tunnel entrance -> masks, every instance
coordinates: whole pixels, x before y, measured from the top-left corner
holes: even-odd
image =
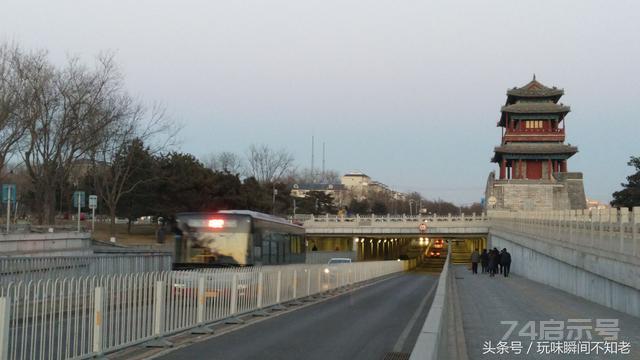
[[[470,238],[466,239],[460,238],[453,238],[448,241],[451,254],[451,262],[454,264],[471,264],[471,256],[472,252],[476,249],[481,253],[483,249],[487,249],[487,240],[484,236],[479,238]]]

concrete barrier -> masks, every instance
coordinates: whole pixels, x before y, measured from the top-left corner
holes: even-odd
[[[445,339],[442,335],[446,331],[447,321],[446,317],[447,291],[447,287],[449,274],[450,252],[449,252],[442,271],[439,278],[438,283],[432,304],[422,329],[411,353],[410,360],[434,360],[443,358],[440,353],[442,346],[441,342]]]
[[[507,248],[512,256],[511,272],[540,283],[551,286],[605,306],[636,316],[640,316],[640,267],[634,264],[603,256],[595,256],[588,253],[589,249],[582,250],[578,247],[556,245],[513,232],[492,230],[490,238],[490,246],[500,248]]]
[[[26,233],[4,234],[0,235],[0,253],[6,256],[82,256],[92,254],[91,243],[91,238],[89,233],[67,232],[58,232],[56,233]]]

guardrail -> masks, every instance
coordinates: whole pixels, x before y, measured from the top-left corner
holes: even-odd
[[[172,256],[168,253],[144,253],[146,254],[126,255],[59,256],[29,257],[0,257],[0,286],[5,286],[11,283],[16,283],[21,281],[25,283],[30,281],[35,282],[42,280],[85,276],[130,273],[160,271],[167,271],[172,269]]]
[[[236,322],[239,315],[255,312],[264,314],[264,310],[291,301],[311,297],[367,280],[402,271],[407,264],[398,260],[334,265],[295,265],[189,271],[158,272],[81,277],[41,281],[18,282],[0,288],[0,359],[61,359],[94,357],[132,345],[147,342],[148,346],[168,345],[163,337],[190,329],[195,333],[210,332],[206,325],[221,321]]]
[[[586,250],[595,249],[609,253],[614,256],[619,255],[640,257],[640,207],[634,207],[632,212],[625,208],[619,209],[574,210],[560,211],[534,211],[510,212],[494,211],[490,212],[491,223],[493,227],[514,231],[540,238],[546,239],[566,245],[578,246]]]
[[[411,216],[403,215],[357,215],[353,216],[325,215],[316,216],[312,214],[302,214],[290,219],[292,221],[303,222],[305,226],[312,226],[316,224],[330,223],[334,225],[337,223],[344,223],[357,226],[364,226],[378,224],[417,223],[421,222],[432,223],[445,223],[478,222],[484,222],[488,220],[486,214],[475,214],[469,215],[452,216],[450,213],[448,216],[429,216],[415,215]]]
[[[443,334],[448,324],[446,313],[447,315],[446,307],[449,299],[447,299],[447,291],[449,272],[449,267],[451,252],[448,252],[445,263],[439,278],[435,294],[431,306],[424,324],[419,334],[416,342],[410,356],[410,360],[436,360],[444,357],[439,355],[440,351],[443,347],[442,341],[446,340]]]

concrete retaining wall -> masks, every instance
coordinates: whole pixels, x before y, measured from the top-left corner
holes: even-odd
[[[448,253],[447,258],[439,278],[435,294],[431,306],[424,324],[419,334],[415,345],[411,353],[410,360],[433,360],[447,358],[443,352],[446,351],[446,344],[444,344],[445,336],[443,336],[447,331],[446,327],[448,323],[446,316],[447,293],[447,289],[449,273],[450,253]]]
[[[578,249],[558,246],[548,246],[538,239],[530,239],[525,236],[491,229],[490,237],[490,247],[507,248],[512,257],[511,272],[527,278],[562,290],[608,307],[636,316],[640,316],[640,287],[636,285],[640,279],[640,268],[636,265],[609,258],[596,256],[582,252]]]
[[[7,256],[82,256],[92,254],[90,233],[64,232],[57,233],[26,233],[8,234],[0,235],[0,254]]]

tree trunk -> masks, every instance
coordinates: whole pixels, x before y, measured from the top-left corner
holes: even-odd
[[[116,216],[116,211],[115,206],[111,207],[112,206],[109,206],[110,226],[110,234],[113,238],[116,234],[115,235]]]
[[[53,187],[49,187],[43,190],[42,197],[43,197],[42,208],[42,212],[40,216],[39,215],[41,225],[55,225],[55,213],[56,215],[55,206],[55,190]]]

